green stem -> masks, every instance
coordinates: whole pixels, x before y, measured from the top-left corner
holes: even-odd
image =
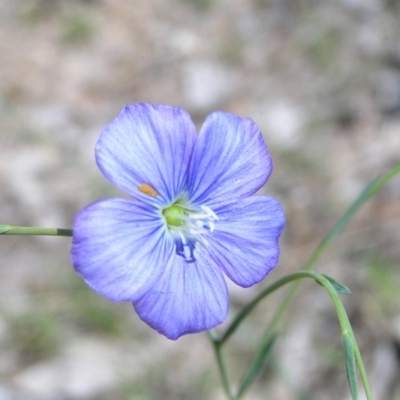
[[[239,326],[242,321],[256,306],[260,301],[278,289],[285,285],[289,283],[297,280],[303,276],[301,273],[300,277],[298,272],[288,275],[287,275],[273,283],[262,291],[249,303],[238,313],[223,335],[219,340],[221,344],[228,340],[230,336],[234,333]],[[273,324],[272,320],[270,324]]]
[[[309,271],[305,271],[304,276],[308,276],[314,279],[322,285],[327,291],[331,299],[338,317],[341,328],[342,336],[346,333],[349,334],[353,341],[354,351],[357,363],[359,368],[359,372],[362,380],[367,400],[371,400],[373,399],[371,390],[367,376],[365,368],[352,327],[348,318],[347,313],[340,298],[338,294],[330,282],[325,277],[320,274],[313,272]]]
[[[356,361],[358,365],[360,376],[363,383],[364,388],[367,399],[367,400],[371,400],[373,399],[372,394],[367,375],[364,364],[363,363],[361,354],[356,341],[354,339],[355,345],[355,353]]]
[[[332,301],[336,311],[341,328],[342,334],[346,333],[350,336],[353,342],[356,360],[359,367],[360,374],[364,387],[367,398],[367,400],[372,400],[372,396],[370,387],[365,369],[359,349],[350,323],[345,309],[337,292],[328,279],[321,274],[310,271],[299,271],[282,278],[267,288],[258,296],[252,301],[229,327],[222,338],[219,341],[221,345],[224,341],[226,341],[240,323],[241,320],[256,306],[259,301],[284,285],[296,280],[299,280],[300,284],[302,279],[307,278],[313,279],[322,285],[327,291]],[[264,335],[258,350],[257,353],[269,343],[270,337],[267,333],[266,335]],[[257,357],[247,370],[251,371],[254,367],[254,364],[258,363]],[[242,390],[239,394],[243,394]]]
[[[332,229],[321,242],[312,254],[309,259],[303,267],[304,270],[310,271],[328,247],[337,237],[341,233],[353,216],[364,203],[376,193],[389,181],[395,176],[400,173],[400,162],[387,173],[383,176],[374,178],[367,186],[359,196],[350,206]],[[220,342],[225,342],[234,332],[243,320],[258,303],[262,299],[289,281],[297,279],[294,274],[284,278],[267,288],[239,313],[229,327],[223,336]],[[258,348],[257,353],[263,350],[266,343],[270,342],[285,311],[290,304],[301,283],[299,281],[294,283],[272,318],[266,331],[261,340],[261,344]],[[361,376],[368,399],[372,399],[371,393],[368,382],[365,370],[357,344],[355,342],[355,354]]]
[[[53,236],[58,236],[71,237],[74,232],[70,229],[52,228],[30,227],[13,226],[7,225],[0,225],[0,234],[7,235],[30,235]]]
[[[229,326],[222,337],[219,340],[212,331],[208,332],[213,343],[221,376],[225,391],[229,399],[235,399],[232,395],[229,383],[228,374],[226,368],[223,364],[220,364],[221,348],[223,345],[236,330],[242,321],[256,306],[261,300],[280,288],[285,285],[296,280],[304,277],[301,271],[293,274],[285,276],[266,288],[247,305],[239,313],[234,320]],[[243,379],[241,387],[239,389],[236,399],[240,399],[246,390],[243,386],[247,381],[252,371],[256,369],[259,360],[257,357],[247,370],[249,371]],[[264,349],[270,342],[263,340],[261,345],[258,349],[257,354],[264,354]],[[264,339],[270,337],[264,336]]]
[[[216,357],[217,363],[221,378],[224,390],[229,400],[238,400],[234,396],[231,389],[229,376],[227,367],[224,359],[222,353],[222,344],[215,332],[211,330],[207,332],[211,342],[212,342]]]
[[[312,254],[302,269],[307,271],[311,270],[330,244],[332,243],[343,230],[356,212],[364,203],[376,193],[389,181],[395,176],[400,173],[400,163],[398,163],[387,173],[383,176],[374,178],[367,186],[354,202],[350,206],[332,229],[321,242]],[[294,284],[285,297],[274,315],[262,339],[262,343],[268,342],[275,333],[275,331],[285,312],[291,302],[301,283],[300,280]],[[224,340],[231,335],[238,325],[234,319],[232,325],[235,325],[232,330],[228,335],[224,335]],[[239,315],[242,320],[247,314],[249,312]]]

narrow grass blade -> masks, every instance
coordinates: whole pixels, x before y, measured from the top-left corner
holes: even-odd
[[[344,332],[342,340],[343,339],[346,369],[347,371],[347,376],[349,384],[352,397],[353,400],[358,400],[358,388],[357,375],[355,354],[355,350],[353,340],[350,335]]]
[[[237,398],[241,398],[241,396],[245,393],[252,383],[256,377],[261,371],[265,366],[268,359],[270,355],[277,336],[276,335],[271,337],[271,339],[265,343],[255,356],[254,360],[248,369],[241,383],[238,391]]]
[[[350,206],[328,234],[325,237],[312,254],[302,269],[309,271],[313,269],[316,263],[329,246],[343,230],[347,225],[359,208],[370,198],[376,193],[389,181],[398,174],[400,173],[400,163],[398,163],[387,173],[383,176],[374,178],[366,187],[354,202]],[[267,330],[263,337],[262,342],[267,338],[273,335],[277,328],[285,311],[291,303],[297,290],[299,289],[301,283],[300,281],[295,283],[285,297],[272,318]],[[230,335],[225,335],[224,340],[227,340],[239,326],[240,321],[234,320],[228,330]],[[238,315],[241,320],[248,315],[257,302],[252,302],[252,307],[248,307],[246,311],[246,315]]]

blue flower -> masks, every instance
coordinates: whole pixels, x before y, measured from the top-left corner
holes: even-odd
[[[77,216],[74,223],[71,258],[74,268],[96,292],[112,300],[132,302],[140,318],[160,333],[171,339],[176,339],[182,335],[211,329],[226,319],[229,307],[229,300],[225,276],[244,288],[260,282],[276,265],[279,257],[278,239],[286,221],[280,203],[268,196],[251,196],[265,184],[272,170],[272,162],[260,131],[252,120],[223,112],[215,112],[208,116],[198,135],[189,115],[182,109],[164,105],[134,104],[126,106],[115,120],[103,130],[97,143],[95,153],[98,166],[107,179],[129,195],[129,199],[120,198],[104,199],[87,206]]]

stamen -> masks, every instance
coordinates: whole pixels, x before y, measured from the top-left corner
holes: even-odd
[[[213,221],[209,221],[209,226],[210,232],[214,232],[215,228],[215,225]]]
[[[195,262],[194,251],[197,243],[204,247],[208,246],[207,236],[211,233],[215,231],[215,222],[219,217],[207,206],[201,206],[197,208],[187,207],[183,204],[178,202],[165,209],[162,212],[169,230],[174,237],[176,249],[176,254],[184,258],[187,263],[191,263]]]
[[[205,214],[189,214],[189,217],[193,219],[203,219],[207,217],[209,215]]]
[[[159,193],[149,185],[147,184],[140,184],[138,188],[140,192],[144,193],[145,194],[150,196],[155,197],[159,196]]]
[[[210,207],[203,205],[201,207],[206,213],[206,214],[216,220],[220,219],[218,217]]]

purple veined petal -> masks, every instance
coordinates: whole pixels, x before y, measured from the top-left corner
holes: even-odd
[[[189,162],[196,137],[196,129],[189,115],[182,109],[166,105],[132,104],[125,106],[121,113],[102,132],[96,146],[96,160],[99,167],[108,180],[127,193],[136,198],[144,197],[150,202],[155,201],[163,204],[170,203],[179,194],[186,183],[186,176]],[[143,185],[153,190],[146,194],[138,189]]]
[[[272,170],[272,161],[267,148],[264,142],[262,134],[254,122],[248,118],[242,118],[235,115],[223,112],[214,112],[208,116],[198,136],[190,166],[189,175],[190,198],[193,203],[207,205],[213,209],[249,196],[262,187],[267,180]]]
[[[71,260],[75,269],[85,280],[88,285],[98,293],[114,301],[135,301],[151,288],[158,279],[168,261],[174,253],[174,242],[167,233],[162,219],[155,209],[133,200],[117,199],[105,199],[92,204],[83,209],[76,217],[73,228],[73,237],[71,253]]]
[[[210,264],[208,256],[201,249],[196,253],[197,261],[193,263],[186,263],[182,257],[175,256],[159,279],[141,299],[134,304],[135,309],[141,319],[150,326],[168,338],[175,340],[184,334],[193,333],[209,330],[225,321],[229,308],[229,298],[226,283],[222,273],[216,265]]]
[[[285,217],[280,203],[271,197],[265,196],[253,196],[225,208],[218,213],[219,219],[215,226],[215,230],[209,240],[208,250],[210,258],[219,266],[230,279],[240,286],[249,287],[261,281],[278,263],[280,251],[278,241],[285,224]]]

